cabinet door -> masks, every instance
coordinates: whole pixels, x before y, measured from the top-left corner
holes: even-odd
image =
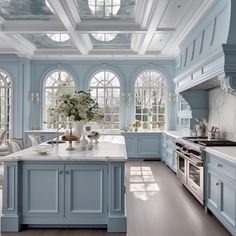
[[[236,227],[235,222],[236,204],[236,188],[235,184],[231,184],[231,183],[222,178],[220,184],[220,201],[219,210],[221,215],[231,226]]]
[[[62,217],[64,213],[64,207],[63,203],[64,199],[64,174],[63,176],[64,169],[64,165],[56,164],[24,164],[23,167],[23,216],[51,217]]]
[[[136,134],[134,135],[129,135],[125,136],[126,149],[128,158],[137,158],[138,156],[138,151],[137,153],[138,147],[138,138]]]
[[[177,155],[173,149],[173,155],[172,153],[173,161],[173,168],[172,168],[174,172],[177,172]]]
[[[212,170],[208,168],[207,179],[207,206],[212,210],[218,210],[219,206],[219,178],[217,174],[212,171]]]
[[[66,179],[65,177],[66,185],[65,195],[66,209],[66,217],[88,218],[95,217],[107,217],[107,165],[66,165]],[[85,220],[77,223],[86,223]]]
[[[139,156],[143,157],[143,158],[147,157],[158,158],[161,156],[161,147],[160,149],[161,143],[160,137],[157,133],[156,135],[140,135],[139,138],[138,146],[139,148]]]

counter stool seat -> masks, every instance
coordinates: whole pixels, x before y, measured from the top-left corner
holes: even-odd
[[[9,149],[7,145],[0,145],[0,156],[5,156],[9,154],[10,154]]]

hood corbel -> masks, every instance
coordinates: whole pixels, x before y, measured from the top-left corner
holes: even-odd
[[[232,75],[228,75],[220,76],[218,78],[220,82],[221,86],[221,87],[224,91],[233,95],[236,96],[236,74],[230,74]]]

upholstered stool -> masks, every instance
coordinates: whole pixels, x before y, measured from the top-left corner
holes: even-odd
[[[4,145],[0,145],[0,158],[1,156],[5,156],[9,154],[10,154],[8,146]]]

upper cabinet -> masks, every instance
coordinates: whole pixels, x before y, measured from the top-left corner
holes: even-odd
[[[236,23],[236,15],[232,13],[236,11],[236,2],[233,0],[216,0],[212,5],[205,15],[179,45],[180,52],[176,61],[176,76],[174,80],[176,84],[176,91],[181,92],[194,87],[196,89],[207,89],[219,86],[221,85],[223,89],[233,94],[236,87],[235,79],[236,67],[236,29],[235,31]]]

